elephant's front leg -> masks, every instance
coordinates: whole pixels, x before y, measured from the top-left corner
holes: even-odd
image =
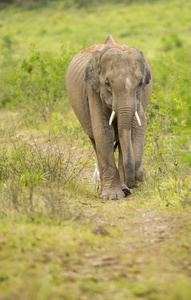
[[[137,121],[134,117],[133,126],[132,142],[134,155],[135,161],[135,181],[138,182],[138,181],[141,182],[146,176],[146,171],[143,166],[142,163],[142,159],[144,148],[145,139],[145,135],[147,128],[147,124],[146,119],[142,105],[140,104],[138,109],[138,113],[140,117],[141,121],[141,125],[140,127],[137,123]]]
[[[99,167],[102,189],[101,198],[106,199],[110,199],[114,200],[119,199],[125,197],[125,195],[122,190],[122,185],[121,185],[119,173],[115,163],[114,151],[113,146],[114,134],[112,126],[109,126],[108,118],[104,113],[102,108],[102,104],[100,102],[99,96],[96,92],[92,91],[89,101],[90,113],[95,146],[94,146],[96,153]]]

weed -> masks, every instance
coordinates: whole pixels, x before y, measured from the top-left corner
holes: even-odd
[[[67,102],[65,98],[65,76],[67,65],[66,60],[68,60],[67,54],[62,55],[62,57],[53,58],[51,54],[43,54],[33,48],[29,59],[25,58],[21,63],[21,65],[17,65],[16,68],[9,72],[5,78],[6,83],[9,88],[8,95],[6,92],[2,97],[1,105],[5,107],[7,106],[20,104],[29,114],[31,110],[39,112],[45,120],[51,116],[53,112],[61,106],[67,107]]]
[[[1,189],[7,193],[7,198],[11,197],[7,203],[10,206],[10,200],[16,210],[20,207],[26,209],[28,205],[32,211],[34,208],[33,198],[35,197],[35,191],[41,186],[48,189],[54,184],[58,189],[61,185],[63,187],[72,183],[76,179],[87,164],[89,159],[81,159],[83,156],[83,148],[80,154],[76,155],[76,147],[74,147],[73,142],[69,139],[62,140],[62,147],[58,138],[59,133],[49,132],[47,136],[48,140],[42,141],[35,138],[28,127],[29,132],[28,141],[17,134],[15,125],[9,132],[8,139],[6,136],[6,139],[10,146],[9,152],[7,151],[5,156],[5,148],[2,152],[0,157],[1,166],[0,164],[1,176]],[[49,201],[50,206],[54,205],[54,198],[50,191],[50,196],[53,202]]]

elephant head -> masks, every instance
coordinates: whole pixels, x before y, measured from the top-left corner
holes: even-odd
[[[137,118],[137,126],[141,126],[141,121],[137,112],[138,104],[142,101],[146,86],[151,80],[150,68],[142,52],[138,51],[137,49],[117,44],[115,40],[112,36],[109,36],[101,50],[93,53],[86,66],[84,76],[84,80],[91,85],[94,90],[98,93],[103,104],[112,114],[108,120],[111,126],[115,116],[117,120],[118,135],[122,153],[123,165],[125,180],[129,186],[133,186],[134,179],[132,179],[135,173],[135,165],[132,144],[132,127],[134,116]],[[143,103],[144,110],[146,105],[147,104]]]

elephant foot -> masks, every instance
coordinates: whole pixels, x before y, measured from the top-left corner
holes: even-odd
[[[139,169],[139,170],[136,171],[136,173],[135,177],[136,183],[138,182],[142,182],[147,175],[146,176],[146,171],[144,167],[142,165]]]
[[[128,190],[129,188],[129,190],[134,188],[135,186],[135,179],[131,177],[132,178],[128,178],[127,181],[124,182],[122,186],[123,187],[127,187]]]
[[[120,188],[110,189],[107,188],[103,189],[101,196],[102,199],[106,200],[110,199],[108,200],[118,200],[124,198],[125,198],[125,192],[122,191],[121,186]]]
[[[131,195],[132,193],[131,189],[129,189],[125,184],[122,188],[123,193],[124,191],[125,196]]]

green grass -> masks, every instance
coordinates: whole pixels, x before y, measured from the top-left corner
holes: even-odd
[[[137,200],[135,195],[130,201],[124,200],[119,202],[103,201],[87,198],[80,201],[80,196],[73,199],[62,199],[66,215],[64,220],[52,220],[36,216],[32,218],[26,217],[17,219],[18,214],[4,216],[0,234],[1,250],[1,299],[7,299],[6,294],[12,299],[18,298],[23,299],[78,299],[82,298],[105,299],[163,299],[190,299],[191,292],[189,283],[190,269],[190,241],[187,236],[190,229],[190,213],[180,209],[165,210],[160,200],[155,203],[147,200],[146,205]]]
[[[191,44],[190,31],[191,25],[190,14],[191,4],[187,1],[138,1],[126,4],[125,1],[115,4],[102,1],[87,6],[85,0],[74,6],[70,4],[67,8],[64,2],[51,2],[47,5],[30,10],[9,5],[0,11],[0,67],[1,71],[0,82],[0,232],[0,300],[13,299],[37,300],[50,299],[105,299],[186,300],[191,298],[190,278],[191,254],[190,218],[191,208],[190,146],[191,112],[190,98],[191,92],[190,80],[191,74],[189,66],[191,58],[190,50]],[[154,86],[151,101],[147,111],[148,131],[144,154],[144,164],[147,170],[147,177],[144,183],[134,190],[132,196],[119,201],[102,201],[95,190],[92,178],[96,158],[88,139],[82,130],[71,108],[67,97],[65,85],[65,74],[70,61],[76,52],[91,45],[104,42],[108,34],[113,34],[118,42],[135,47],[143,51],[150,63],[154,77]]]

